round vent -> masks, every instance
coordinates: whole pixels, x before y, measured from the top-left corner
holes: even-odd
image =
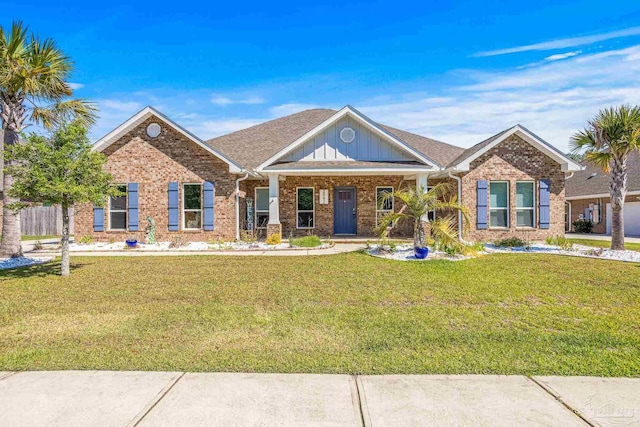
[[[146,131],[147,135],[152,138],[155,138],[159,136],[161,132],[161,128],[159,124],[155,123],[152,123],[147,126]]]
[[[355,132],[352,128],[348,127],[344,127],[340,132],[340,138],[344,143],[348,143],[352,142],[355,138]]]

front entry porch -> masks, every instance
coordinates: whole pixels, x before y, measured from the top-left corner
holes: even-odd
[[[248,214],[254,217],[246,223],[254,223],[257,234],[265,237],[278,232],[285,238],[314,234],[324,238],[333,236],[337,239],[343,236],[348,239],[377,237],[376,228],[379,220],[390,212],[397,212],[403,208],[398,201],[388,201],[384,206],[378,202],[381,194],[410,186],[421,186],[426,189],[429,183],[426,174],[400,175],[357,175],[351,176],[325,175],[296,175],[270,174],[268,180],[245,180],[245,196],[252,199],[251,204],[257,208]],[[400,223],[390,233],[390,238],[411,238],[413,231],[412,224]]]

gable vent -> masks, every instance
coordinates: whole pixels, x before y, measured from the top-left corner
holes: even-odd
[[[352,128],[348,127],[344,127],[340,132],[340,138],[344,143],[348,143],[352,142],[355,138],[355,132]]]

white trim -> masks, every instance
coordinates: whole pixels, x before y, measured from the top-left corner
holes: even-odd
[[[567,172],[574,171],[579,171],[585,168],[579,164],[558,151],[556,148],[519,125],[517,125],[469,157],[452,167],[457,171],[466,171],[470,170],[470,164],[475,160],[511,136],[515,134],[548,156],[561,165],[563,171]]]
[[[376,186],[375,189],[375,196],[376,194],[375,200],[376,222],[376,226],[378,226],[379,219],[378,216],[379,213],[384,213],[383,217],[389,214],[390,213],[394,213],[395,211],[395,203],[394,198],[391,198],[391,209],[378,209],[378,189],[391,189],[392,194],[394,191],[394,187],[392,186]]]
[[[414,169],[386,168],[382,168],[342,169],[308,169],[272,169],[263,170],[262,173],[272,173],[294,175],[311,175],[315,176],[330,175],[342,175],[346,176],[361,175],[404,175],[428,172],[434,172],[434,169]]]
[[[127,184],[118,183],[113,185],[116,187],[125,187],[125,210],[112,210],[111,204],[112,200],[112,196],[107,197],[109,201],[108,206],[108,211],[107,215],[108,225],[107,231],[128,231],[128,188]],[[124,228],[113,229],[111,226],[111,212],[125,212],[125,224]]]
[[[516,199],[515,203],[516,223],[516,228],[524,229],[529,228],[537,228],[537,210],[538,210],[536,194],[537,184],[535,180],[516,180]],[[517,204],[517,188],[518,184],[531,184],[532,186],[533,206],[529,208],[530,207],[523,207],[519,210],[531,210],[533,213],[533,221],[532,225],[518,225],[517,220],[518,207]]]
[[[571,232],[572,224],[572,206],[570,202],[566,201],[565,202],[565,206],[567,206],[569,207],[568,218],[568,224],[565,224],[565,232]],[[567,230],[566,225],[568,225],[568,229]]]
[[[257,191],[258,189],[267,190],[267,203],[269,203],[269,187],[267,186],[261,186],[259,187],[255,187],[254,190],[254,226],[256,230],[260,229],[260,230],[264,229],[268,229],[267,228],[266,224],[264,227],[260,227],[259,228],[257,219],[258,215],[257,201],[258,201],[257,195]],[[267,210],[261,210],[259,211],[263,213],[266,212],[267,216],[267,221],[269,216],[269,210],[267,206]],[[267,223],[268,225],[268,220]]]
[[[93,145],[92,149],[96,151],[102,152],[125,134],[133,129],[148,118],[154,116],[188,139],[215,156],[229,165],[229,172],[234,173],[239,173],[243,172],[243,168],[212,148],[207,145],[201,140],[190,132],[185,129],[151,106],[147,106],[109,133],[100,139]]]
[[[293,142],[276,153],[256,168],[256,171],[261,172],[267,167],[276,161],[292,151],[348,114],[365,126],[379,135],[387,139],[404,151],[421,161],[438,170],[443,169],[436,162],[430,159],[376,124],[354,108],[347,105],[323,122],[297,139]]]
[[[183,182],[181,187],[182,189],[182,205],[181,214],[182,220],[180,229],[185,231],[202,230],[203,224],[203,184],[196,182]],[[185,209],[185,205],[186,195],[184,188],[187,185],[200,185],[200,209]],[[196,228],[186,228],[186,219],[185,212],[200,212],[200,227]]]
[[[488,224],[488,228],[496,230],[506,229],[510,229],[510,181],[506,180],[489,180],[488,182],[489,186],[488,191],[489,198],[488,209],[489,219]],[[491,212],[492,208],[491,203],[491,183],[507,183],[507,199],[506,208],[498,207],[492,209],[497,210],[507,210],[507,226],[491,226]]]
[[[296,187],[296,229],[315,229],[315,204],[316,206],[315,199],[315,187],[302,186],[300,187]],[[311,210],[305,210],[299,211],[298,206],[299,189],[311,189],[312,193],[313,209]],[[299,212],[307,213],[312,212],[312,221],[313,227],[299,227],[299,218],[298,216]]]
[[[599,194],[595,194],[576,196],[565,197],[565,200],[570,201],[586,199],[597,198],[610,198],[610,194],[608,193],[601,193]],[[633,191],[629,191],[625,194],[628,196],[640,195],[640,190],[637,190]]]

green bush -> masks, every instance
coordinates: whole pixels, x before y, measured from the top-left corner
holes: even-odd
[[[300,247],[316,247],[321,245],[322,243],[321,239],[315,235],[309,235],[303,237],[291,239],[290,238],[289,242],[291,246]]]
[[[591,233],[593,227],[593,223],[589,220],[582,219],[581,221],[580,219],[573,222],[574,231],[578,233]]]
[[[573,244],[566,237],[562,236],[555,236],[551,237],[547,237],[545,241],[548,245],[555,246],[557,246],[564,250],[568,250],[572,248]]]
[[[524,240],[517,237],[511,237],[509,238],[502,239],[494,242],[494,245],[498,247],[522,247],[527,246],[530,244],[528,242]]]
[[[83,244],[89,244],[94,242],[94,237],[89,235],[88,235],[81,237],[78,241],[78,243]]]

